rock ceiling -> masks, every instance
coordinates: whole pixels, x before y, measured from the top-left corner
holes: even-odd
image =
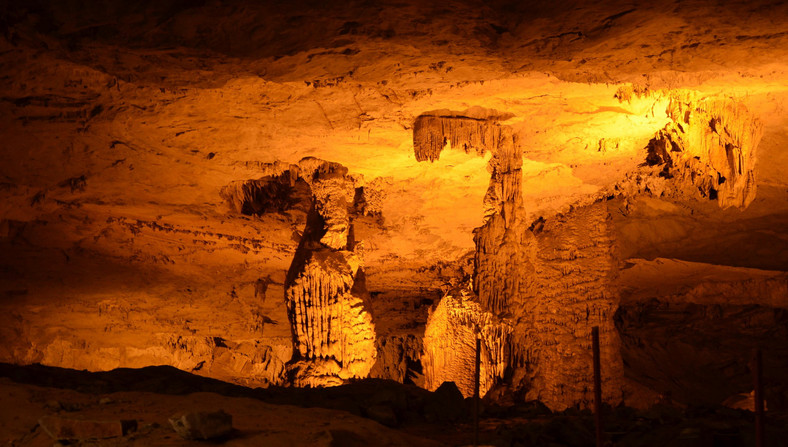
[[[788,6],[782,2],[570,2],[560,9],[545,2],[346,2],[329,6],[316,2],[178,2],[173,0],[130,5],[75,1],[9,6],[0,21],[0,148],[0,221],[2,314],[0,360],[96,370],[162,364],[245,384],[310,383],[317,377],[375,376],[414,381],[435,389],[454,360],[437,354],[474,335],[468,327],[482,325],[492,336],[485,365],[491,379],[504,374],[495,346],[505,338],[528,354],[511,354],[532,394],[557,406],[573,401],[554,385],[582,373],[573,362],[562,365],[548,345],[583,347],[580,333],[536,332],[587,310],[591,299],[613,351],[619,350],[613,319],[620,296],[658,296],[640,285],[658,272],[700,296],[722,296],[729,303],[753,284],[783,307],[788,264]],[[704,292],[703,278],[687,281],[698,264],[730,267],[707,277],[727,283],[727,293]],[[526,365],[540,358],[558,366],[548,371]],[[609,360],[620,376],[620,357]],[[291,367],[294,350],[301,366]]]

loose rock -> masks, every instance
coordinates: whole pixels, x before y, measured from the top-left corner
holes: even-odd
[[[111,438],[123,436],[137,429],[137,422],[133,420],[123,420],[103,421],[81,420],[68,418],[64,418],[57,416],[46,416],[38,420],[39,424],[46,433],[55,440],[76,440],[99,439]]]
[[[179,436],[184,439],[191,440],[205,440],[221,438],[227,436],[233,431],[232,422],[232,416],[222,410],[211,412],[198,412],[180,413],[173,416],[169,419],[170,424]]]

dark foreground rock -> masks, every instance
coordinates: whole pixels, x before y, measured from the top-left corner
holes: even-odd
[[[169,419],[170,424],[179,436],[184,439],[191,440],[207,440],[223,438],[231,434],[233,430],[232,423],[232,416],[222,410],[211,412],[193,412],[176,414]]]
[[[45,432],[55,440],[79,440],[102,439],[121,437],[137,429],[137,422],[133,420],[117,420],[107,421],[85,420],[76,419],[57,416],[46,416],[39,419],[39,424]]]

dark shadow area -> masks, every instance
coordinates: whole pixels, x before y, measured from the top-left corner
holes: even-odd
[[[226,396],[254,398],[270,403],[343,410],[401,430],[410,434],[433,439],[448,445],[463,445],[469,442],[472,429],[470,421],[472,400],[463,399],[453,383],[445,384],[435,392],[386,380],[366,379],[331,388],[285,388],[251,389],[192,374],[167,366],[154,366],[138,369],[120,369],[104,372],[89,372],[37,365],[22,366],[0,363],[0,377],[6,377],[17,383],[74,390],[90,394],[103,394],[126,391],[179,395],[201,392],[211,392]],[[664,404],[657,405],[647,410],[636,410],[628,407],[604,408],[605,437],[617,446],[653,446],[657,445],[704,446],[754,446],[754,415],[747,411],[694,403],[686,407]],[[483,400],[480,439],[483,444],[499,446],[594,446],[594,417],[590,411],[571,408],[561,412],[552,412],[539,402],[501,403]],[[784,446],[788,435],[788,412],[771,410],[767,412],[767,446]],[[352,446],[357,439],[343,437],[344,433],[339,433],[339,440],[347,440]]]
[[[788,310],[761,306],[707,305],[688,303],[667,303],[653,300],[622,306],[616,314],[616,323],[622,339],[622,352],[628,377],[684,405],[717,405],[738,394],[749,394],[753,389],[752,357],[754,348],[761,348],[764,358],[764,393],[769,410],[788,411],[788,384],[784,381],[788,374]]]

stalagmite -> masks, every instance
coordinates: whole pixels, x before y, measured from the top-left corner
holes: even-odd
[[[339,165],[326,163],[317,163],[309,177],[315,203],[309,214],[305,231],[287,276],[285,294],[294,342],[294,355],[289,367],[290,378],[297,386],[320,386],[341,384],[344,379],[367,376],[376,359],[375,330],[366,302],[368,298],[360,257],[353,252],[355,243],[352,239],[349,210],[352,206],[355,191],[352,181],[346,178],[346,170]]]
[[[443,382],[450,381],[454,382],[465,397],[472,397],[474,389],[474,368],[476,339],[478,334],[481,340],[480,397],[484,395],[496,382],[503,378],[507,365],[509,335],[511,331],[510,324],[485,311],[482,307],[467,290],[459,290],[444,297],[436,308],[430,314],[423,339],[424,351],[422,362],[425,377],[424,388],[435,391]]]

